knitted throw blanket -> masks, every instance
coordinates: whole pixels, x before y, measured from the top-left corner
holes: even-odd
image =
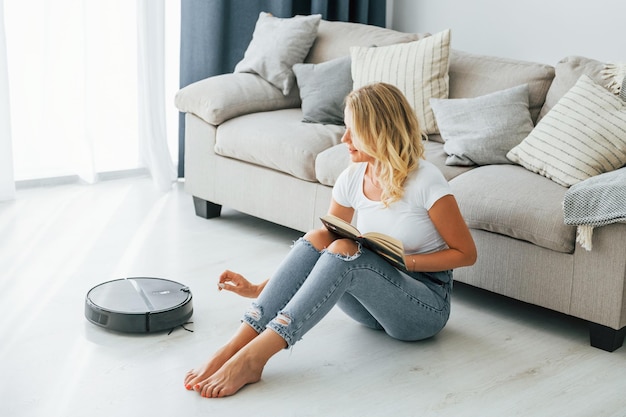
[[[602,77],[607,80],[606,88],[613,93],[622,97],[622,99],[626,100],[626,93],[622,87],[626,82],[626,63],[607,63],[601,71]]]
[[[626,167],[620,169],[592,177],[570,187],[565,195],[563,204],[565,224],[577,226],[577,234],[576,241],[589,252],[592,248],[592,235],[594,227],[602,226],[626,220]]]

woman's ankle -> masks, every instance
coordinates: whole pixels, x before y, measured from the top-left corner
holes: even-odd
[[[242,323],[240,327],[230,340],[217,352],[230,354],[232,356],[247,345],[259,335],[252,327],[245,323]]]

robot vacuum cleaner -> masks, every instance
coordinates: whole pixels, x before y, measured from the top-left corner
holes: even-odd
[[[91,323],[107,329],[128,333],[150,333],[173,329],[186,323],[193,313],[192,300],[192,294],[188,287],[174,281],[159,278],[141,277],[134,277],[109,281],[96,286],[87,293],[85,303],[85,316]]]

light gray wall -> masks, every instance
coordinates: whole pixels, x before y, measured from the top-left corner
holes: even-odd
[[[626,0],[388,0],[391,14],[386,17],[390,28],[405,32],[438,32],[447,28],[452,30],[452,48],[469,52],[527,60],[554,65],[561,59],[569,55],[579,55],[603,61],[626,62]]]

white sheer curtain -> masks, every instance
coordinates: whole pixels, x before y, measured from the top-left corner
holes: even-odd
[[[7,72],[6,47],[4,21],[4,0],[0,0],[0,201],[10,200],[14,198],[15,194],[15,187],[13,177],[13,168],[12,151],[11,130],[9,104],[8,75]]]
[[[164,58],[166,45],[178,44],[178,39],[165,38],[165,9],[169,20],[178,24],[179,17],[171,7],[179,3],[160,0],[3,0],[7,47],[6,55],[0,49],[0,78],[3,58],[7,59],[13,157],[13,176],[17,181],[54,177],[79,177],[83,182],[92,183],[98,180],[101,173],[148,168],[158,189],[167,190],[176,178],[171,156],[177,149],[175,128],[178,115],[171,99],[166,116],[166,95],[173,96],[172,85],[178,83],[178,73],[167,72],[163,66],[178,63],[178,50],[174,55],[175,62]],[[3,162],[0,183],[13,181],[4,172]],[[178,35],[178,27],[170,28],[168,33]],[[166,74],[171,78],[167,91],[165,82]],[[166,120],[170,120],[171,127],[167,131]],[[5,113],[0,106],[0,121]]]
[[[141,160],[148,168],[158,189],[163,190],[169,189],[178,176],[170,154],[167,142],[165,90],[165,0],[138,0],[138,14],[139,100],[139,151]]]

